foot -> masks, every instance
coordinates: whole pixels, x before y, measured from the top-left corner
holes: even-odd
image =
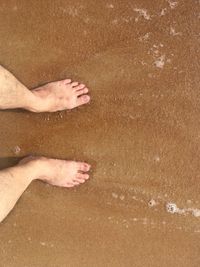
[[[66,187],[70,188],[79,185],[83,183],[89,179],[89,174],[87,174],[91,167],[89,164],[82,162],[68,161],[64,160],[52,159],[41,157],[42,158],[34,157],[28,157],[20,161],[19,165],[26,167],[33,178],[32,180],[38,179],[55,186]]]
[[[90,100],[90,98],[88,94],[88,89],[84,84],[80,84],[77,82],[73,82],[69,79],[65,79],[67,80],[63,80],[49,83],[41,87],[32,90],[32,92],[36,97],[37,106],[35,111],[38,112],[52,112],[59,111],[67,109],[72,109],[82,105],[87,104]]]

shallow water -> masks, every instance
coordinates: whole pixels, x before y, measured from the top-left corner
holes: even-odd
[[[34,182],[23,195],[13,211],[0,226],[0,254],[2,266],[60,266],[138,266],[168,266],[195,267],[200,266],[200,218],[199,214],[200,204],[200,159],[200,141],[199,54],[199,22],[200,6],[199,1],[163,1],[131,0],[115,1],[31,1],[1,1],[0,9],[0,45],[1,53],[0,62],[11,71],[30,88],[49,81],[69,77],[86,83],[90,89],[92,100],[90,105],[75,110],[49,114],[33,114],[22,111],[0,111],[0,158],[0,167],[3,168],[16,163],[20,157],[30,154],[34,154],[66,159],[85,160],[92,164],[91,180],[87,184],[71,190],[51,187],[39,182]]]

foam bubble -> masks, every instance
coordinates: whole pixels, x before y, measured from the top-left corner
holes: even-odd
[[[156,59],[154,63],[157,68],[163,68],[165,64],[165,55],[161,55],[160,57]]]
[[[166,208],[167,212],[172,213],[172,214],[177,213],[178,209],[175,203],[167,203]]]
[[[200,209],[194,209],[192,212],[193,216],[198,217],[200,217]]]
[[[151,199],[148,203],[149,208],[150,207],[153,207],[157,204],[155,200],[153,199]]]
[[[17,155],[21,152],[21,148],[19,146],[15,146],[13,149],[14,154]]]

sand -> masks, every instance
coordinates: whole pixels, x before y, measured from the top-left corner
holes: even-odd
[[[66,111],[53,114],[34,114],[17,110],[0,112],[0,169],[16,164],[22,156],[33,154],[66,159],[85,160],[92,164],[91,180],[78,188],[70,190],[48,186],[40,182],[34,182],[23,195],[12,212],[0,226],[0,258],[2,267],[66,267],[119,267],[200,267],[200,261],[200,136],[200,105],[199,86],[200,82],[199,47],[199,27],[200,2],[196,0],[158,0],[154,1],[142,0],[113,0],[109,1],[59,0],[31,1],[1,0],[0,11],[0,63],[11,71],[30,89],[49,81],[70,78],[86,83],[91,91],[91,104],[72,111]]]

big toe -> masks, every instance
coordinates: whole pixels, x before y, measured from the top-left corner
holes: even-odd
[[[67,84],[71,83],[71,79],[66,79],[62,82],[64,82],[64,84]]]
[[[85,163],[77,163],[80,165],[78,167],[79,171],[86,172],[90,170],[91,166],[89,164]]]
[[[80,84],[77,82],[72,82],[71,85],[72,87],[76,87]]]
[[[89,174],[83,174],[79,173],[78,175],[77,173],[76,181],[81,182],[81,181],[84,182],[86,182],[84,181],[89,179]]]
[[[90,100],[90,96],[88,95],[84,95],[77,98],[77,106],[83,105],[88,103]]]

